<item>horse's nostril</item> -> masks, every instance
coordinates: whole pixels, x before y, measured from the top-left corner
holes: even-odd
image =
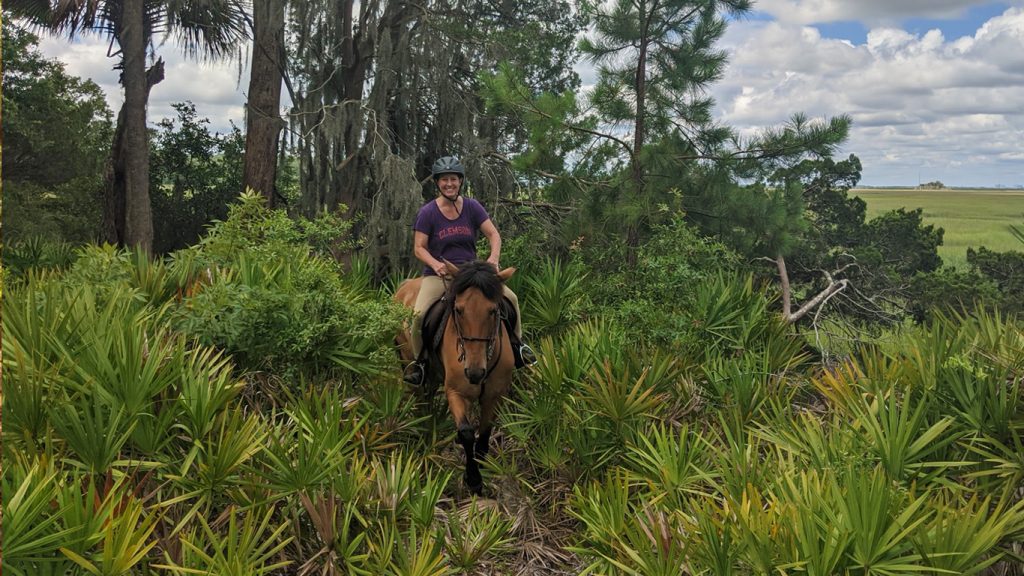
[[[483,379],[486,370],[480,369],[474,369],[466,368],[465,371],[466,376],[470,383],[476,385],[480,383]]]

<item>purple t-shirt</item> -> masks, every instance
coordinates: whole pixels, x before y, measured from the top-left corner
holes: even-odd
[[[457,265],[476,259],[476,243],[480,226],[489,219],[489,215],[481,204],[475,199],[463,197],[463,207],[459,216],[453,220],[447,219],[433,199],[419,210],[414,226],[414,230],[426,234],[428,238],[428,251],[436,260],[447,260]],[[424,267],[423,275],[435,275],[434,271],[428,267]]]

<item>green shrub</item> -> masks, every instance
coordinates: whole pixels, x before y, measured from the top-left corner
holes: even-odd
[[[314,374],[341,368],[363,374],[375,373],[380,369],[382,361],[392,359],[388,353],[390,341],[397,329],[402,314],[389,303],[348,288],[336,272],[323,261],[307,255],[302,250],[293,250],[276,262],[251,260],[242,253],[233,267],[218,269],[211,282],[183,301],[177,315],[179,329],[207,344],[215,345],[229,351],[240,365],[250,369],[271,371],[283,374]]]
[[[750,362],[762,376],[784,372],[800,366],[809,359],[809,353],[802,341],[785,322],[772,305],[773,301],[764,288],[756,286],[751,275],[722,273],[710,277],[694,287],[695,295],[685,313],[686,322],[681,323],[679,332],[675,336],[675,346],[683,356],[698,364],[712,363],[722,359],[760,358]]]
[[[1024,262],[1024,252],[1013,251],[997,252],[981,247],[976,250],[968,247],[967,254],[967,260],[971,267],[987,279],[994,283],[998,290],[998,297],[991,300],[997,302],[1001,310],[1010,313],[1020,313],[1024,312]]]
[[[573,262],[565,264],[558,260],[548,258],[535,268],[535,273],[525,276],[523,283],[527,289],[520,296],[524,330],[537,334],[547,334],[556,333],[571,325],[580,319],[586,302],[584,285],[588,275],[580,264]]]
[[[32,270],[37,273],[47,270],[65,271],[74,261],[76,256],[72,245],[62,241],[47,241],[39,236],[5,246],[3,250],[3,262],[5,283],[14,284],[22,280],[25,274]]]
[[[591,316],[608,316],[629,329],[630,337],[663,346],[678,346],[680,334],[685,334],[692,316],[689,312],[701,284],[721,271],[734,269],[739,258],[723,245],[700,235],[679,217],[655,229],[652,239],[640,248],[635,268],[627,267],[627,247],[621,242],[596,243],[592,241],[581,244],[573,253],[574,261],[580,264],[582,270],[588,270],[587,295],[592,304]]]
[[[393,362],[392,340],[404,315],[402,310],[381,295],[370,290],[362,274],[345,274],[340,265],[327,255],[340,243],[344,244],[351,223],[326,214],[314,221],[292,220],[283,211],[267,209],[259,195],[246,194],[231,209],[228,219],[213,226],[209,234],[197,245],[173,255],[172,271],[186,292],[176,312],[176,326],[185,333],[230,352],[240,367],[291,376],[332,374],[341,371],[364,375],[378,373]]]
[[[943,268],[933,272],[919,272],[912,278],[909,290],[908,310],[916,321],[923,322],[932,318],[936,311],[971,312],[979,307],[997,303],[1001,297],[997,284],[974,271],[963,271],[952,268]]]

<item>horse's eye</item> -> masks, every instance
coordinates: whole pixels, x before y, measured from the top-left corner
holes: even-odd
[[[492,317],[496,315],[497,313],[498,312],[494,309],[491,309],[489,313]]]
[[[464,309],[456,307],[458,308],[455,308],[455,312],[457,315],[461,315],[463,314],[463,310]]]

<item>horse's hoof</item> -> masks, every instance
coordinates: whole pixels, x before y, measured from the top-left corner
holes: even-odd
[[[482,476],[478,472],[474,474],[465,473],[463,477],[464,483],[467,488],[473,495],[482,496],[483,488]]]

